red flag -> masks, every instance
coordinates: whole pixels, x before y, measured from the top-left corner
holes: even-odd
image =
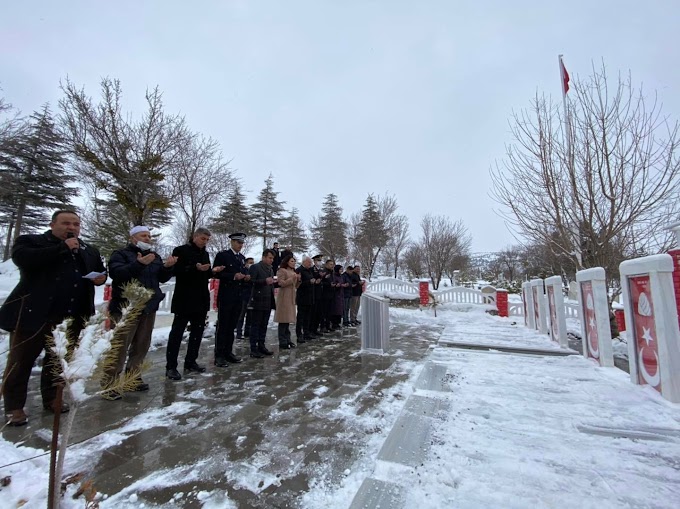
[[[560,59],[561,74],[563,89],[563,94],[566,95],[569,89],[569,84],[570,78],[561,58]]]

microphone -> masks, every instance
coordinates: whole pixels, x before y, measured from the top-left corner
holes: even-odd
[[[68,232],[66,236],[68,237],[66,238],[74,238],[75,236],[72,232]],[[77,254],[78,252],[78,247],[76,247],[71,249],[72,254]]]

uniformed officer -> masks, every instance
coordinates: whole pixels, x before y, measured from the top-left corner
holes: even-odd
[[[234,332],[241,310],[241,301],[242,285],[251,280],[245,265],[245,258],[241,251],[246,237],[245,233],[233,233],[228,237],[232,240],[230,249],[221,251],[216,255],[213,266],[213,270],[219,270],[214,277],[219,279],[218,302],[218,325],[215,337],[215,365],[222,368],[230,363],[240,363],[241,359],[233,354]]]

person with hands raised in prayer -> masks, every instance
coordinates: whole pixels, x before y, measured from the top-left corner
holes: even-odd
[[[113,281],[112,286],[112,296],[109,305],[109,314],[114,324],[120,320],[122,307],[125,301],[122,294],[124,285],[134,281],[153,291],[153,295],[127,334],[125,342],[118,350],[117,363],[105,370],[105,379],[112,380],[121,375],[124,366],[126,371],[139,371],[149,349],[157,310],[165,295],[160,288],[160,284],[168,281],[173,275],[177,257],[172,255],[163,260],[153,249],[151,233],[147,226],[139,225],[134,227],[129,231],[130,237],[127,246],[113,252],[109,260],[109,272]],[[135,391],[147,391],[149,387],[138,375]],[[120,399],[123,395],[116,393],[108,393],[103,396],[110,400]]]

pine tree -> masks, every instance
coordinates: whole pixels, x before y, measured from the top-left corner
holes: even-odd
[[[241,182],[236,178],[234,184],[228,194],[225,202],[222,206],[218,215],[212,219],[210,228],[214,232],[220,234],[229,234],[237,232],[241,232],[249,236],[253,234],[253,214],[246,203],[246,198],[242,190]]]
[[[0,164],[0,219],[7,227],[7,235],[4,258],[8,258],[12,241],[26,230],[31,231],[44,226],[48,215],[48,209],[69,207],[71,198],[77,195],[77,189],[68,185],[71,181],[67,171],[67,155],[65,143],[56,126],[48,106],[46,104],[42,110],[34,112],[26,122],[25,127],[16,133],[16,137],[8,150],[4,151]]]
[[[355,240],[360,250],[366,253],[369,259],[368,276],[370,280],[377,260],[381,251],[388,242],[389,237],[384,217],[381,214],[377,203],[372,194],[369,194],[366,200],[357,229],[357,237]]]
[[[305,253],[309,248],[309,240],[303,223],[299,216],[298,208],[293,207],[283,222],[283,228],[279,236],[279,242],[290,249],[293,253]]]
[[[253,233],[261,237],[263,242],[263,249],[269,248],[268,241],[276,237],[283,228],[283,220],[284,206],[285,202],[279,201],[278,196],[279,193],[274,191],[274,179],[271,173],[265,182],[265,186],[260,192],[258,196],[257,201],[250,206],[253,220]]]
[[[321,214],[312,220],[312,239],[317,248],[326,256],[335,260],[346,257],[348,252],[347,233],[346,235],[347,225],[343,217],[343,209],[339,204],[337,196],[332,193],[325,196]]]

